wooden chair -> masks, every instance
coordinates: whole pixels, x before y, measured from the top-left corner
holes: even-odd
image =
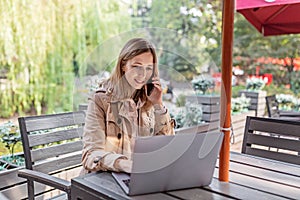
[[[249,117],[249,115],[246,120],[246,124],[242,148],[242,153],[249,154],[262,157],[286,162],[300,165],[300,157],[297,152],[300,152],[300,121],[291,121],[272,118]]]
[[[68,199],[71,199],[71,191],[70,190],[71,182],[57,177],[59,173],[66,173],[79,168],[81,164],[82,144],[81,138],[83,131],[85,116],[85,111],[80,111],[78,112],[74,112],[46,115],[23,117],[18,118],[24,152],[26,169],[23,169],[18,172],[18,176],[27,179],[28,199],[33,199],[46,191],[35,191],[35,186],[34,182],[38,182],[52,187],[59,190],[66,192]]]
[[[279,105],[276,99],[276,96],[274,95],[269,95],[271,96],[266,96],[266,101],[268,116],[272,118],[279,118],[289,120],[295,120],[300,121],[300,112],[290,111],[283,111],[279,110]]]

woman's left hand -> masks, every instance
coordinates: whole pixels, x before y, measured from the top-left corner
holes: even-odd
[[[148,98],[152,103],[154,105],[159,104],[157,105],[162,105],[162,97],[163,91],[158,77],[153,77],[152,80],[152,82],[154,86],[153,90],[149,96],[147,96]],[[146,95],[147,93],[147,88],[145,84]]]

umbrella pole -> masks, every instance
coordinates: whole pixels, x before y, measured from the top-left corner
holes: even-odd
[[[227,182],[229,181],[229,166],[230,144],[230,138],[231,116],[231,96],[232,90],[231,92],[232,82],[232,61],[233,39],[234,12],[234,6],[235,0],[223,0],[222,29],[222,80],[221,95],[221,99],[220,110],[221,108],[220,117],[220,130],[224,133],[224,137],[220,153],[219,162],[219,180]]]

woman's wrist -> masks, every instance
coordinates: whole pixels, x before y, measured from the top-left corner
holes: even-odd
[[[162,110],[164,107],[165,106],[161,103],[157,103],[159,104],[154,104],[153,106],[155,111],[156,110]]]
[[[158,114],[165,114],[167,111],[166,107],[162,104],[155,104],[154,106],[153,104],[154,110],[154,112]]]

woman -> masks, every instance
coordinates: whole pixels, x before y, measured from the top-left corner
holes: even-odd
[[[130,173],[132,164],[131,158],[132,148],[132,142],[135,137],[166,134],[167,135],[174,134],[174,121],[170,119],[169,111],[163,106],[162,99],[162,91],[158,76],[157,58],[155,50],[152,44],[146,40],[141,38],[135,38],[128,41],[123,48],[120,53],[116,67],[108,80],[104,81],[100,90],[95,93],[89,100],[83,137],[83,141],[84,145],[83,150],[82,161],[85,172],[102,170],[121,171]],[[148,82],[152,82],[154,87],[152,91],[146,86]]]

